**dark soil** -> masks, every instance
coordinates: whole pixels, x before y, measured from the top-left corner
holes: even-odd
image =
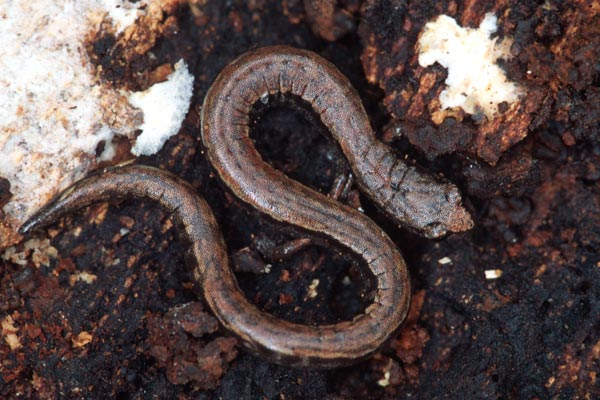
[[[314,17],[306,21],[302,0],[212,1],[179,7],[172,15],[171,26],[152,49],[153,56],[141,56],[124,67],[117,53],[106,59],[106,51],[116,40],[105,37],[90,47],[107,71],[103,79],[129,87],[143,86],[133,75],[184,58],[196,79],[192,105],[181,131],[157,154],[137,161],[169,170],[190,182],[213,208],[224,235],[243,291],[258,306],[282,319],[316,324],[350,319],[362,310],[371,285],[363,281],[354,257],[336,248],[311,245],[283,261],[268,260],[275,247],[306,235],[275,223],[237,201],[214,176],[204,155],[199,133],[199,112],[205,92],[218,72],[231,60],[248,49],[273,44],[287,44],[315,51],[336,64],[358,89],[377,133],[395,149],[431,172],[440,172],[459,185],[474,215],[475,229],[437,241],[423,239],[396,228],[353,188],[344,201],[357,205],[386,230],[404,254],[413,279],[412,310],[400,333],[372,358],[350,367],[327,371],[294,369],[269,364],[244,352],[218,325],[202,301],[183,260],[184,249],[168,216],[151,203],[126,200],[116,204],[98,204],[60,221],[47,231],[52,243],[23,243],[14,250],[23,256],[0,260],[0,313],[2,337],[0,344],[0,398],[357,399],[406,398],[507,399],[600,399],[600,128],[600,34],[600,6],[594,1],[409,2],[393,0],[337,1],[337,9],[345,18],[315,28]],[[426,104],[443,85],[445,70],[437,66],[428,68],[437,76],[434,88],[421,90],[422,71],[414,59],[414,48],[421,26],[440,12],[459,17],[460,25],[475,27],[489,10],[500,17],[499,35],[515,36],[515,57],[505,66],[510,78],[529,89],[517,119],[506,115],[497,130],[487,132],[475,118],[449,119],[438,127],[431,122]],[[268,161],[294,178],[325,193],[349,168],[339,149],[316,119],[283,106],[260,111],[252,133],[259,149]],[[306,294],[315,278],[320,282],[315,297]],[[416,98],[400,95],[407,85]],[[424,102],[422,108],[408,110],[414,101]],[[405,65],[390,75],[391,65]]]

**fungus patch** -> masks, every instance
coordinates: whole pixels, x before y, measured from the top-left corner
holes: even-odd
[[[517,102],[523,91],[513,82],[509,81],[501,67],[497,64],[497,60],[510,58],[509,48],[513,41],[509,38],[499,41],[491,36],[497,29],[497,18],[491,13],[487,13],[478,29],[460,27],[452,17],[441,15],[425,25],[418,42],[419,50],[418,63],[423,67],[428,67],[437,62],[449,71],[446,81],[447,88],[441,92],[439,98],[442,109],[461,107],[466,113],[473,115],[482,114],[490,121],[498,114],[500,104],[511,104]]]
[[[136,147],[135,155],[157,152],[168,136],[176,134],[189,106],[192,78],[183,62],[179,62],[173,78],[155,85],[160,89],[149,88],[148,93],[176,90],[151,108],[145,103],[141,111],[128,101],[139,96],[99,80],[97,67],[91,63],[86,49],[90,42],[105,32],[127,39],[144,20],[143,16],[153,14],[162,19],[162,8],[174,3],[145,0],[130,2],[122,0],[40,0],[35,2],[9,1],[6,7],[0,8],[0,92],[0,181],[9,183],[10,192],[8,200],[4,189],[0,212],[0,250],[19,240],[16,230],[25,220],[59,191],[82,177],[100,161],[110,161],[115,153],[111,143],[115,135],[125,136],[132,140],[137,127],[143,129],[143,137]],[[154,138],[151,145],[147,144],[147,134]],[[160,30],[158,24],[144,28]],[[176,101],[166,107],[166,101]]]
[[[167,139],[178,132],[189,107],[192,95],[194,77],[189,73],[186,65],[182,59],[175,66],[175,71],[168,77],[167,81],[154,84],[151,88],[142,92],[134,92],[128,97],[130,104],[142,110],[144,114],[144,123],[138,127],[143,131],[141,135],[137,137],[132,153],[136,155],[150,155],[156,153],[163,145]]]

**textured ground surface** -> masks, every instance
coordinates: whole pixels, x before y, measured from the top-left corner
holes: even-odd
[[[368,214],[388,232],[405,255],[413,277],[413,309],[401,332],[376,356],[355,366],[329,371],[292,369],[268,364],[243,352],[223,333],[196,294],[172,221],[152,204],[126,201],[113,205],[99,204],[62,220],[36,239],[23,243],[0,258],[0,398],[110,398],[289,399],[440,398],[591,399],[600,398],[600,192],[599,67],[598,2],[437,2],[367,1],[338,1],[340,9],[316,14],[336,19],[328,23],[305,17],[303,1],[194,1],[175,12],[149,54],[126,60],[119,57],[119,46],[109,36],[90,48],[109,80],[135,88],[143,86],[143,73],[184,57],[196,79],[192,107],[178,136],[171,138],[159,154],[138,161],[170,170],[189,181],[212,205],[238,270],[258,270],[274,245],[303,234],[289,231],[238,203],[212,175],[199,138],[199,106],[212,80],[226,63],[249,48],[281,42],[313,50],[334,62],[354,83],[381,138],[431,171],[441,171],[460,186],[473,211],[476,227],[470,232],[433,242],[399,231],[353,190],[345,201],[362,204]],[[458,113],[438,126],[431,121],[431,103],[443,87],[445,70],[437,65],[423,70],[415,60],[414,46],[422,25],[440,12],[454,16],[461,25],[476,27],[488,10],[499,15],[499,34],[515,36],[514,58],[504,65],[510,78],[529,88],[519,115],[505,115],[494,128]],[[320,322],[352,317],[364,307],[360,299],[365,290],[352,260],[335,250],[312,246],[283,262],[274,263],[270,273],[237,272],[246,296],[274,315],[294,321]],[[336,146],[310,117],[280,107],[264,112],[252,131],[263,157],[294,178],[325,192],[348,167]],[[320,282],[315,297],[306,294],[315,278]],[[7,190],[0,181],[0,202],[5,201]]]

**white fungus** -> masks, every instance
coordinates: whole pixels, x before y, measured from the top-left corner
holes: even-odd
[[[86,49],[86,40],[98,34],[102,23],[109,23],[117,34],[125,30],[157,0],[143,0],[135,2],[120,0],[5,0],[0,2],[0,111],[0,178],[8,179],[12,196],[0,214],[0,247],[6,242],[7,227],[14,229],[56,193],[84,175],[100,161],[112,159],[115,153],[111,141],[116,134],[132,137],[141,120],[140,115],[144,111],[143,136],[136,146],[136,154],[148,154],[157,152],[168,136],[176,133],[189,107],[192,78],[183,62],[179,62],[172,77],[147,91],[145,102],[142,94],[132,94],[131,99],[138,99],[142,110],[136,110],[127,100],[128,94],[96,81],[97,70],[90,62]],[[96,158],[96,152],[101,142],[105,143],[104,152]],[[158,101],[150,106],[148,101]]]
[[[484,114],[490,121],[498,114],[498,104],[505,102],[509,104],[518,101],[522,91],[515,83],[508,81],[504,72],[495,62],[499,59],[508,59],[511,40],[507,39],[497,43],[497,38],[489,38],[497,29],[497,18],[491,13],[487,13],[478,29],[461,28],[452,17],[441,15],[424,26],[419,41],[419,64],[423,67],[428,67],[437,62],[449,70],[446,82],[447,88],[441,92],[439,99],[442,109],[461,107],[468,114]]]
[[[92,162],[91,157],[101,141],[110,139],[113,133],[110,129],[103,129],[101,99],[103,88],[95,85],[82,40],[91,28],[89,20],[84,17],[93,13],[107,13],[88,1],[55,1],[51,0],[32,2],[18,0],[5,2],[0,7],[2,18],[0,25],[0,52],[0,175],[10,182],[13,196],[4,209],[8,218],[23,220],[44,202],[60,187],[86,172]]]
[[[132,149],[132,153],[137,156],[154,154],[161,148],[168,138],[174,135],[178,132],[189,107],[192,95],[194,77],[188,71],[186,64],[181,59],[175,66],[175,72],[170,75],[167,81],[155,84],[146,91],[131,93],[128,98],[130,103],[144,112],[144,122],[139,128],[142,132]]]
[[[139,7],[147,3],[149,1],[137,2],[133,2],[118,0],[100,0],[102,8],[106,10],[112,22],[113,27],[116,28],[116,34],[121,33],[126,28],[135,22],[139,14]]]

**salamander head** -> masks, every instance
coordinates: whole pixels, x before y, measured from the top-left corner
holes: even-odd
[[[415,232],[420,235],[429,238],[439,238],[451,232],[461,232],[471,229],[474,224],[470,214],[463,206],[461,195],[457,187],[449,182],[445,182],[423,173],[413,167],[405,167],[396,174],[394,170],[390,175],[391,180],[390,190],[394,191],[383,210],[404,227]]]

